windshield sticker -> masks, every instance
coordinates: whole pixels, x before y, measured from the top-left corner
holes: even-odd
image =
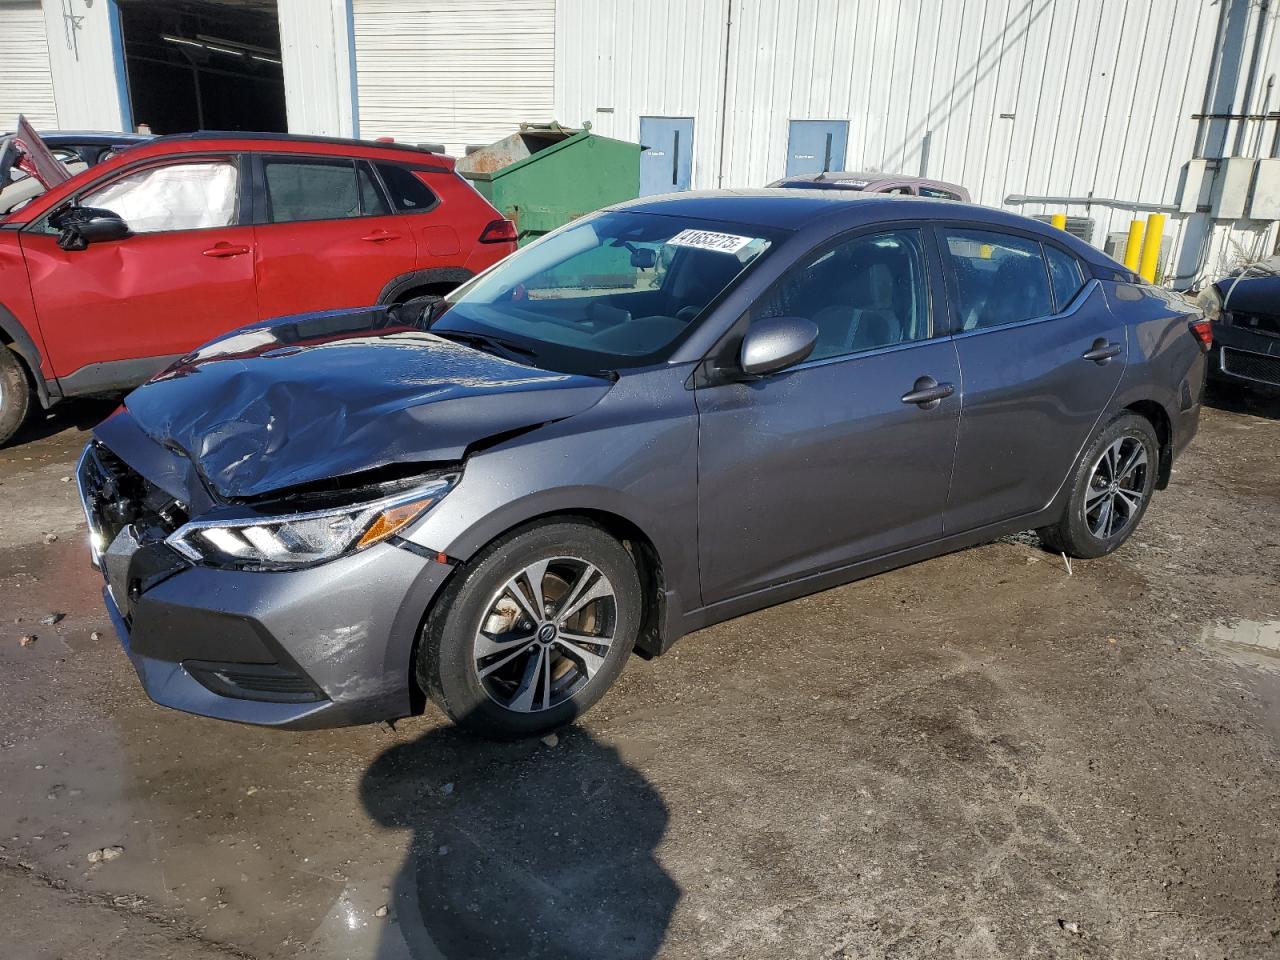
[[[692,229],[684,229],[666,242],[670,245],[689,247],[732,254],[736,254],[753,242],[756,238]]]

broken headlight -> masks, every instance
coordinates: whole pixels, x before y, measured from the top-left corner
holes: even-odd
[[[276,516],[190,521],[165,539],[170,546],[191,560],[217,566],[248,570],[282,570],[318,564],[376,545],[409,525],[448,493],[458,477],[448,476],[399,495],[364,504]]]
[[[1207,319],[1213,322],[1217,322],[1221,319],[1224,305],[1222,296],[1215,286],[1211,285],[1200,292],[1197,297],[1197,303]]]

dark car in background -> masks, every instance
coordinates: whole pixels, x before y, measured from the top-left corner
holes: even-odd
[[[453,159],[405,145],[273,134],[203,133],[158,138],[131,148],[59,184],[0,221],[0,444],[12,437],[37,403],[46,408],[66,397],[119,392],[133,387],[201,344],[246,324],[282,315],[439,297],[515,250],[515,228],[455,172]],[[31,144],[52,174],[63,173],[39,142]]]
[[[1199,301],[1207,316],[1212,320],[1214,341],[1209,373],[1210,382],[1274,396],[1280,395],[1280,257],[1273,258],[1246,268],[1211,285],[1201,292]]]
[[[943,181],[920,177],[871,172],[828,171],[812,174],[790,176],[771,183],[770,187],[805,189],[845,190],[869,194],[881,193],[917,196],[928,198],[969,202],[971,198],[969,191],[963,186]]]
[[[455,721],[487,734],[522,735],[559,727],[590,707],[618,676],[631,653],[656,657],[685,633],[779,602],[1031,527],[1055,550],[1097,558],[1124,544],[1198,428],[1207,321],[1185,300],[1144,282],[1087,244],[1032,219],[951,202],[828,191],[761,190],[655,197],[608,209],[553,232],[436,303],[318,314],[255,325],[205,346],[130,395],[88,443],[77,473],[108,610],[149,696],[170,707],[229,720],[302,728],[401,717],[428,696]]]

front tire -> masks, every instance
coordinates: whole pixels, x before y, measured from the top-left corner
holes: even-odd
[[[1036,531],[1046,548],[1083,559],[1097,558],[1113,552],[1129,538],[1144,515],[1154,491],[1159,459],[1159,442],[1151,422],[1137,414],[1123,413],[1106,425],[1086,448],[1076,465],[1070,481],[1070,494],[1061,519],[1056,524]]]
[[[563,520],[536,523],[499,539],[457,572],[427,617],[415,667],[421,688],[456,723],[482,735],[504,738],[532,736],[566,725],[591,707],[616,680],[634,646],[641,622],[642,596],[636,565],[623,545],[601,528],[588,522]]]
[[[15,435],[25,422],[31,409],[32,387],[22,363],[15,352],[8,346],[0,343],[0,446],[4,445]]]

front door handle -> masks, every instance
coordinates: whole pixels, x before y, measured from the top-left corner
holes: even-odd
[[[398,239],[400,235],[391,233],[385,230],[377,230],[372,233],[361,238],[363,241],[375,243]]]
[[[1103,338],[1097,338],[1089,350],[1082,355],[1083,359],[1095,362],[1100,365],[1104,365],[1122,352],[1122,344],[1112,343]]]
[[[912,390],[902,395],[901,400],[904,404],[914,404],[925,410],[936,408],[942,400],[952,396],[956,390],[952,383],[940,383],[930,376],[921,376],[915,381]]]
[[[241,245],[234,245],[224,241],[217,243],[212,247],[202,251],[203,255],[214,258],[228,258],[249,253],[249,247]]]

